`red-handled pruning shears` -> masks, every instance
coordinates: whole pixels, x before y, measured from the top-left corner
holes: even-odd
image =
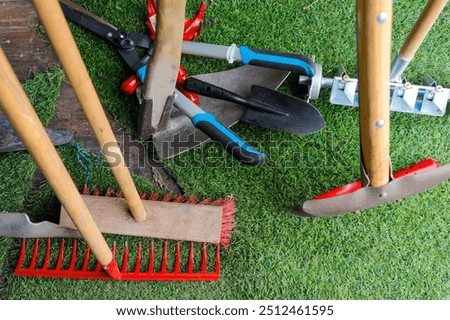
[[[206,3],[202,1],[196,14],[193,18],[185,20],[184,29],[183,40],[187,41],[191,41],[200,35],[203,25],[203,20],[206,8]],[[156,0],[148,0],[147,4],[148,12],[148,16],[146,22],[147,25],[150,29],[150,38],[154,40],[156,33],[157,16],[156,5]],[[180,67],[177,79],[177,89],[187,96],[190,100],[197,104],[199,103],[198,95],[185,89],[183,85],[184,81],[188,78],[188,76],[184,68],[180,64]],[[122,82],[120,89],[123,94],[128,95],[134,94],[137,88],[142,85],[142,84],[137,75],[134,74]]]
[[[75,4],[69,5],[63,2],[59,2],[63,11],[67,19],[81,26],[103,38],[116,47],[118,53],[129,68],[135,73],[122,83],[121,90],[124,94],[131,94],[144,82],[145,70],[146,66],[151,56],[154,45],[151,35],[141,33],[122,30],[103,20],[81,7]],[[193,39],[200,34],[205,7],[203,1],[196,16],[192,19],[186,20],[185,24],[186,28],[185,35],[188,39]],[[184,88],[183,83],[188,77],[184,69],[180,66],[177,82],[177,88],[182,92],[193,102],[198,104],[198,95],[188,91]],[[153,0],[149,0],[149,16],[152,15],[152,20],[154,20],[154,12],[156,12]],[[138,54],[136,50],[138,48],[144,49],[144,54]],[[154,28],[151,33],[154,34]]]

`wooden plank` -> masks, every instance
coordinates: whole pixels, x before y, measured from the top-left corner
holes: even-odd
[[[219,206],[179,203],[159,201],[143,200],[144,207],[147,213],[147,219],[142,222],[136,222],[129,213],[125,200],[121,198],[94,196],[82,196],[94,220],[97,224],[102,232],[107,233],[165,239],[174,240],[181,240],[214,243],[219,243],[220,239],[222,223],[222,208]],[[63,206],[61,209],[60,225],[71,228],[75,227]]]

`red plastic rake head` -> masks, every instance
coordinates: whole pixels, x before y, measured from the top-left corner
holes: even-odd
[[[31,260],[27,267],[25,260],[27,248],[26,240],[23,238],[19,258],[14,274],[19,276],[38,277],[82,279],[113,280],[150,281],[217,281],[220,277],[220,245],[215,245],[215,258],[213,271],[208,271],[207,254],[207,244],[201,244],[201,259],[199,272],[194,270],[194,242],[190,242],[187,257],[187,268],[184,272],[181,267],[182,261],[180,243],[176,241],[175,250],[175,257],[172,269],[168,265],[168,242],[163,243],[161,262],[159,270],[155,271],[155,248],[152,241],[149,247],[148,267],[143,267],[142,252],[142,247],[141,243],[138,244],[135,262],[132,270],[128,270],[129,262],[129,255],[127,243],[125,244],[121,269],[117,268],[116,260],[113,258],[113,266],[116,270],[104,271],[99,263],[95,261],[95,266],[90,267],[90,262],[91,256],[89,247],[86,247],[82,260],[77,262],[77,252],[78,242],[74,239],[70,258],[69,265],[64,268],[65,248],[65,241],[61,240],[56,263],[53,267],[49,267],[52,254],[51,246],[51,241],[49,238],[46,243],[45,254],[43,260],[39,259],[39,239],[35,239],[33,244]],[[116,252],[115,243],[112,249],[114,256]]]

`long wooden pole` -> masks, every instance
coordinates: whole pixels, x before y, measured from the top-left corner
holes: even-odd
[[[83,237],[90,247],[96,258],[102,265],[106,265],[110,264],[113,258],[112,253],[96,224],[90,214],[74,183],[45,130],[29,100],[22,88],[19,81],[7,59],[2,49],[0,47],[0,105],[9,121],[31,154],[60,201],[69,214],[72,220]]]
[[[405,60],[412,60],[416,52],[422,43],[443,10],[449,0],[429,0],[421,13],[414,26],[407,38],[399,53],[400,57]]]
[[[388,183],[390,178],[390,164],[389,151],[390,115],[389,107],[390,93],[389,81],[390,77],[390,62],[392,15],[392,0],[357,0],[357,24],[359,96],[361,143],[361,151],[363,164],[372,186],[379,187]]]
[[[33,0],[34,6],[65,72],[75,91],[76,95],[91,126],[99,144],[117,182],[126,199],[131,213],[137,221],[143,221],[146,217],[146,212],[135,186],[107,118],[76,44],[64,15],[59,4],[58,0]]]

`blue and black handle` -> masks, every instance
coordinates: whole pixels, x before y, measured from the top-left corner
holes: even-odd
[[[261,164],[267,160],[267,156],[264,154],[254,149],[250,146],[227,127],[220,123],[211,113],[207,113],[202,110],[180,92],[176,89],[176,94],[174,102],[175,106],[188,116],[191,120],[194,126],[206,134],[213,140],[219,143],[226,151],[243,164],[254,166]]]

